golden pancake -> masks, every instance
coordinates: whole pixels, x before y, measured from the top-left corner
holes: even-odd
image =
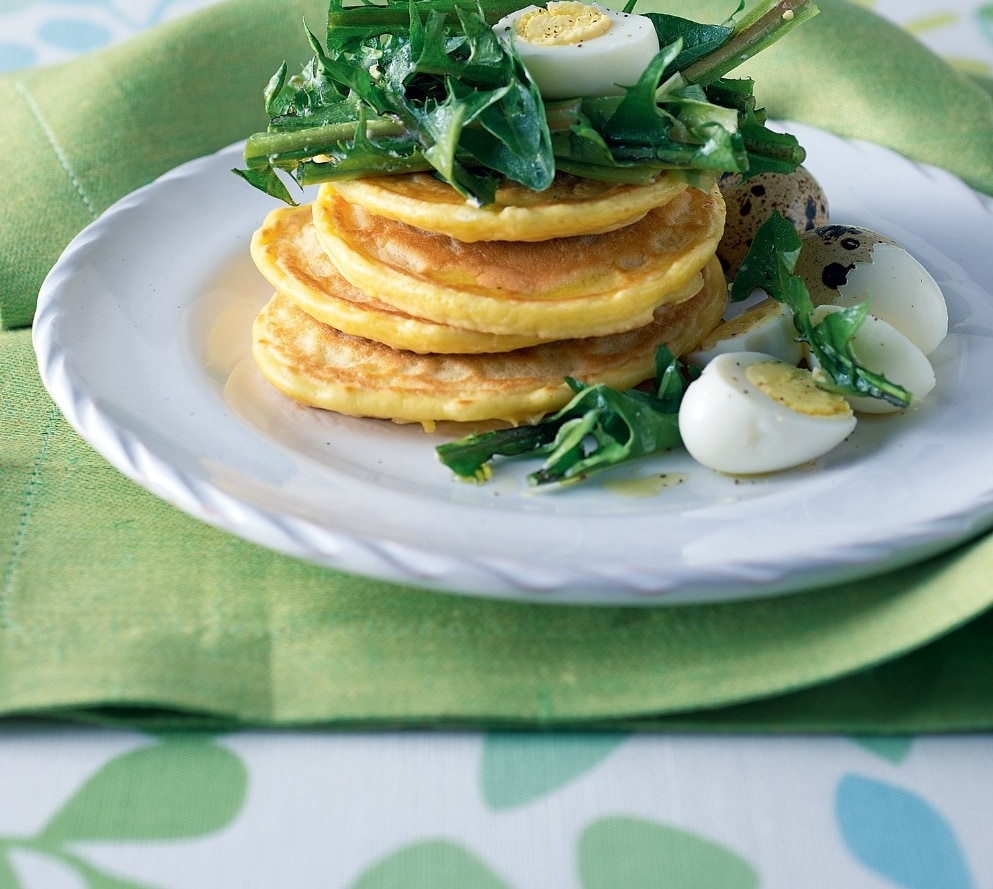
[[[651,323],[639,329],[606,337],[549,343],[502,354],[432,356],[394,350],[373,341],[345,334],[308,316],[289,299],[278,294],[261,310],[253,328],[253,355],[262,373],[275,387],[300,402],[344,414],[421,423],[428,427],[437,421],[474,422],[495,419],[516,423],[531,421],[566,404],[573,394],[564,381],[565,376],[625,389],[653,377],[656,348],[664,342],[677,355],[692,350],[719,322],[726,304],[726,283],[718,261],[712,258],[704,271],[704,286],[692,299],[658,308]]]
[[[346,333],[374,340],[394,348],[422,353],[469,353],[510,351],[539,343],[541,338],[530,336],[502,335],[467,330],[417,318],[397,310],[355,287],[342,277],[324,250],[313,225],[311,206],[275,209],[269,213],[252,238],[251,255],[258,269],[274,288],[290,299],[311,316]]]
[[[495,241],[466,243],[372,214],[329,190],[324,200],[313,204],[315,226],[323,245],[343,276],[352,284],[407,314],[452,326],[505,335],[533,336],[545,341],[612,334],[648,325],[657,306],[688,298],[694,290],[694,278],[714,254],[724,226],[724,203],[716,186],[707,193],[691,187],[631,225],[602,234],[557,238],[536,242]]]
[[[510,181],[500,186],[493,203],[480,207],[466,200],[447,184],[427,172],[346,180],[323,186],[317,200],[326,200],[330,192],[338,192],[347,202],[363,207],[366,211],[428,231],[450,236],[464,242],[497,240],[518,241],[538,241],[553,238],[603,233],[635,222],[652,209],[663,205],[687,188],[687,184],[671,174],[663,174],[647,185],[599,182],[560,173],[548,189],[539,192]]]

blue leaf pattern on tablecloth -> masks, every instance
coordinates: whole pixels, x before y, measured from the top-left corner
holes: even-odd
[[[65,7],[65,12],[58,15],[40,8],[36,16],[28,19],[29,26],[16,33],[11,25],[5,32],[5,23],[0,19],[0,72],[58,61],[105,47],[165,20],[177,5],[176,0],[162,0],[145,9],[138,9],[120,0],[53,0],[53,5]],[[0,0],[0,16],[11,15],[32,6],[32,0]]]
[[[991,42],[993,42],[993,4],[988,4],[977,8],[975,13],[976,19],[979,25],[979,31]]]
[[[37,53],[30,47],[8,42],[0,42],[0,72],[29,66],[35,63]]]
[[[874,779],[856,775],[845,775],[836,789],[835,812],[839,830],[850,852],[866,867],[905,889],[975,889],[954,832],[943,816],[925,799],[900,787]]]
[[[84,20],[67,18],[54,20],[46,23],[39,29],[39,37],[45,42],[60,49],[81,53],[99,49],[109,44],[113,38],[113,32],[98,23]]]

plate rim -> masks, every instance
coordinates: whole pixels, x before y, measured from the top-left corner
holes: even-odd
[[[586,566],[576,570],[561,566],[550,568],[504,556],[454,555],[386,539],[367,538],[297,516],[269,512],[215,486],[210,481],[178,470],[169,460],[148,447],[136,431],[121,427],[99,408],[99,395],[73,379],[58,332],[59,298],[71,276],[73,257],[102,236],[118,217],[176,179],[192,177],[241,151],[241,141],[180,165],[117,201],[72,240],[41,285],[32,336],[43,384],[71,426],[113,466],[154,495],[202,521],[273,550],[331,568],[442,592],[571,604],[622,604],[683,605],[780,595],[866,577],[927,558],[979,534],[993,526],[993,487],[968,510],[938,517],[921,526],[906,528],[899,551],[877,545],[839,549],[832,558],[821,558],[801,576],[787,564],[726,564],[717,572],[670,572],[663,584],[657,566]],[[976,192],[951,173],[895,156],[976,196],[993,217],[993,199]],[[883,146],[842,137],[792,122],[788,127],[815,132],[825,138],[895,155]]]

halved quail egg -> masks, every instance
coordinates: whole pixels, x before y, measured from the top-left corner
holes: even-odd
[[[946,336],[948,328],[948,311],[941,289],[924,266],[903,247],[888,237],[862,227],[849,225],[827,225],[802,234],[802,247],[795,271],[804,281],[815,305],[836,305],[846,307],[867,302],[871,313],[890,324],[917,345],[926,355],[931,353]]]
[[[574,0],[553,0],[544,7],[532,5],[508,14],[494,26],[495,33],[512,43],[524,66],[546,100],[566,99],[585,96],[624,95],[624,87],[633,85],[659,51],[659,41],[653,22],[645,16],[610,10],[593,3],[588,4]]]
[[[874,315],[868,314],[851,340],[851,348],[860,365],[870,371],[883,375],[887,379],[909,391],[915,400],[919,400],[931,392],[936,383],[935,372],[927,356],[912,340],[899,331],[896,327]],[[849,402],[855,411],[862,413],[892,413],[901,409],[884,400],[870,397],[848,397]],[[841,306],[823,305],[816,308],[811,317],[816,325],[826,314],[843,310]],[[816,359],[812,354],[809,361],[816,366]]]
[[[780,360],[793,365],[799,364],[804,357],[804,348],[798,340],[792,312],[785,305],[765,296],[736,316],[724,322],[714,329],[694,352],[685,357],[688,362],[700,367],[705,366],[718,355],[730,352],[760,352],[772,355]],[[763,291],[757,291],[753,296],[761,295]]]
[[[841,395],[818,388],[810,371],[792,366],[769,355],[753,352],[724,353],[713,359],[687,388],[680,406],[678,418],[679,429],[686,449],[697,462],[717,471],[732,474],[769,473],[804,464],[825,454],[841,443],[855,428],[856,418],[848,402]]]

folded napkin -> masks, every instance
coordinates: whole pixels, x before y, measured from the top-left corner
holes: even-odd
[[[514,603],[438,594],[317,568],[211,529],[145,492],[115,471],[68,428],[40,385],[27,329],[0,334],[0,714],[69,712],[177,724],[214,720],[253,724],[681,727],[752,730],[915,731],[993,728],[993,616],[993,537],[980,538],[942,557],[871,580],[773,599],[677,608],[569,607]],[[59,68],[25,72],[2,81],[0,92],[21,167],[4,181],[2,229],[3,322],[10,328],[29,323],[40,279],[71,236],[117,197],[166,169],[245,135],[260,125],[260,87],[284,56],[294,65],[305,58],[301,14],[318,30],[325,4],[234,0],[159,28],[131,42]],[[773,50],[781,61],[763,60],[761,97],[773,113],[876,139],[932,163],[953,164],[977,186],[993,192],[993,100],[891,26],[842,0],[822,0],[823,14]],[[826,95],[828,78],[860,81],[859,99],[833,112]],[[905,77],[868,79],[863,55],[885,70],[892,52]],[[685,1],[683,13],[701,15],[724,4]],[[853,67],[838,75],[828,62],[851,57]],[[940,122],[916,112],[941,108]]]

